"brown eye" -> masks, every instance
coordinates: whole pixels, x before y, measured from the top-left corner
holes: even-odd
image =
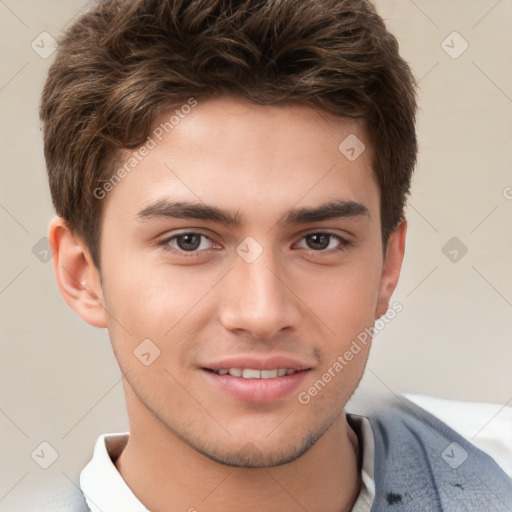
[[[185,251],[192,251],[197,250],[200,245],[202,235],[194,233],[188,233],[176,236],[175,238],[178,248]]]
[[[183,232],[169,237],[159,242],[158,245],[162,247],[165,250],[178,255],[187,256],[198,256],[207,252],[213,247],[213,243],[206,235],[195,232]]]
[[[317,250],[325,250],[329,245],[332,235],[324,233],[314,233],[316,234],[307,235],[306,238],[310,243],[308,243],[309,248]]]
[[[305,235],[302,239],[306,241],[306,249],[310,249],[314,252],[321,254],[331,254],[344,249],[350,244],[350,242],[336,234],[324,232],[317,232]]]

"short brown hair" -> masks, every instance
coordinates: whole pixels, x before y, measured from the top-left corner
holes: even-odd
[[[370,1],[361,0],[103,0],[78,19],[62,38],[43,91],[40,115],[43,125],[45,154],[53,205],[70,229],[84,241],[98,270],[100,266],[101,201],[92,191],[112,175],[115,161],[124,150],[139,147],[147,138],[157,117],[170,108],[182,105],[193,96],[199,100],[221,95],[235,94],[261,104],[296,102],[345,117],[362,119],[373,151],[373,166],[380,188],[383,246],[401,219],[417,155],[415,125],[416,103],[415,81],[408,64],[399,56],[397,39],[389,33]]]

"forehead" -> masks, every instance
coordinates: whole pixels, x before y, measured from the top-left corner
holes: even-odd
[[[129,170],[107,196],[107,203],[123,201],[127,210],[143,209],[160,198],[201,201],[209,204],[242,206],[263,215],[271,213],[273,205],[292,206],[319,202],[331,198],[367,203],[374,201],[378,190],[371,164],[371,150],[360,122],[335,116],[307,106],[290,104],[271,106],[258,105],[248,101],[225,97],[219,99],[195,102],[195,106],[184,108],[176,107],[162,114],[154,124],[146,144],[136,150],[124,152],[122,165]],[[129,168],[128,162],[134,163],[133,168]]]

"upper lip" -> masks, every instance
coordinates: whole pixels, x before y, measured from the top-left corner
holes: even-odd
[[[227,358],[201,366],[205,369],[215,370],[235,368],[264,370],[283,369],[293,369],[297,371],[312,369],[312,364],[289,357],[275,355],[277,356],[261,357],[248,356],[244,357],[240,356]]]

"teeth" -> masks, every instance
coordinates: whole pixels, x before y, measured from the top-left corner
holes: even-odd
[[[257,379],[261,378],[261,372],[260,370],[252,369],[244,369],[242,375],[243,378],[250,379]]]
[[[222,375],[228,375],[235,377],[240,377],[248,379],[264,379],[275,378],[293,374],[297,371],[293,369],[282,368],[270,370],[262,370],[246,368],[231,368],[229,369],[223,369],[215,370],[215,373]]]

